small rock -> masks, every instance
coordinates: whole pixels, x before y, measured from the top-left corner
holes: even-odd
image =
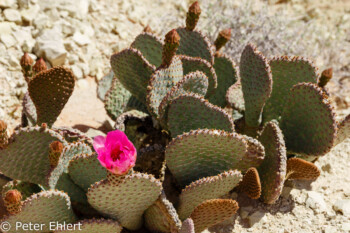
[[[327,210],[327,206],[325,201],[324,200],[323,195],[317,192],[313,191],[309,191],[307,194],[306,205],[311,208],[317,213],[326,212]]]
[[[13,28],[16,25],[12,22],[0,22],[0,35],[6,34],[10,34],[11,33]]]
[[[77,65],[73,65],[72,67],[71,65],[71,69],[76,77],[78,78],[76,79],[82,79],[84,76],[83,72]]]
[[[247,218],[250,212],[251,210],[252,212],[253,207],[251,206],[246,206],[241,208],[240,209],[240,215],[242,219],[243,219]]]
[[[26,22],[31,24],[32,22],[37,16],[40,9],[39,5],[33,5],[31,6],[27,9],[22,10],[20,13],[22,17],[22,20]]]
[[[86,35],[79,33],[81,32],[76,32],[75,34],[74,32],[73,39],[79,46],[83,46],[90,43],[91,42],[90,38]]]
[[[0,36],[0,41],[8,48],[9,48],[15,45],[17,41],[16,40],[11,34],[3,34],[1,35]]]
[[[324,229],[324,233],[337,233],[338,230],[336,230],[338,229],[332,226],[326,226]]]
[[[333,204],[333,208],[336,212],[337,211],[341,212],[344,216],[350,217],[350,199],[343,199],[345,200],[340,200],[336,201],[334,205]]]
[[[19,69],[20,69],[19,59],[13,55],[10,55],[9,63],[11,66],[12,67]]]
[[[341,226],[341,228],[343,231],[344,232],[349,232],[350,230],[350,223],[343,223]]]
[[[21,15],[17,10],[11,9],[5,9],[3,13],[5,17],[5,20],[12,22],[20,23],[21,21]]]
[[[37,42],[34,49],[35,49],[36,53],[39,57],[44,57],[50,62],[52,66],[56,66],[63,65],[65,61],[67,54],[67,52],[65,48],[63,43],[62,34],[57,28],[54,28],[50,30],[45,30],[44,33],[37,38]]]
[[[16,0],[0,0],[0,8],[8,8],[12,7],[16,4]]]
[[[256,223],[261,222],[265,222],[266,220],[266,216],[264,212],[256,211],[258,212],[253,213],[252,215],[248,216],[248,219],[250,227],[251,227]]]
[[[85,134],[90,137],[92,138],[96,136],[101,135],[106,136],[104,135],[106,134],[101,131],[93,128],[89,128],[87,132]]]

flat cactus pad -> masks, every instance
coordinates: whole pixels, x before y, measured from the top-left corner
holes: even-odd
[[[307,180],[313,180],[317,179],[320,175],[320,171],[315,164],[312,163],[299,158],[291,158],[287,160],[287,172],[286,179]]]
[[[139,50],[148,61],[156,67],[160,66],[162,62],[162,52],[163,44],[162,40],[157,37],[151,33],[145,32],[143,32],[135,38],[134,42],[131,45],[131,47]]]

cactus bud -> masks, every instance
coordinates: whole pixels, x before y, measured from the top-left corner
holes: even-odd
[[[180,43],[180,37],[176,30],[174,29],[172,30],[166,34],[165,39],[165,43],[163,47],[162,60],[162,67],[168,67],[171,63],[172,60],[174,56],[175,55]]]
[[[7,125],[4,121],[0,120],[0,149],[5,148],[5,147],[8,143]]]
[[[33,71],[35,74],[40,72],[43,71],[47,70],[47,66],[43,58],[39,58],[34,65],[32,69],[33,69]]]
[[[31,58],[27,52],[25,52],[21,58],[20,63],[20,64],[22,68],[22,72],[26,81],[27,81],[28,83],[32,76],[32,66],[34,62],[32,58]]]
[[[22,196],[20,192],[18,190],[14,189],[12,190],[10,190],[5,193],[4,201],[5,207],[6,205],[7,211],[11,214],[16,214],[20,212],[21,211],[22,203]]]
[[[150,26],[148,24],[143,30],[143,32],[150,33],[154,33]]]
[[[199,19],[201,12],[201,10],[198,1],[196,1],[190,6],[187,14],[186,23],[186,29],[192,31],[193,31],[196,26],[197,23]]]
[[[225,29],[219,32],[219,34],[215,42],[214,43],[217,51],[218,51],[230,40],[231,36],[231,29],[229,28],[227,29]]]
[[[55,141],[51,143],[49,147],[49,159],[51,167],[55,168],[58,164],[59,159],[64,147],[62,143],[59,141]]]
[[[324,70],[322,73],[318,83],[318,86],[323,88],[324,87],[325,87],[328,82],[329,82],[333,75],[333,69],[331,68]]]

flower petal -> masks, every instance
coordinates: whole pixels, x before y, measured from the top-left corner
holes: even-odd
[[[106,139],[105,137],[100,135],[101,136],[98,136],[94,137],[93,146],[95,150],[97,153],[98,154],[103,153],[101,152],[105,151],[105,143]]]

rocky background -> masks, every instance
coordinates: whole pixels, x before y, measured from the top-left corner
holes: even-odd
[[[134,38],[148,24],[160,37],[174,27],[183,26],[186,12],[191,0],[71,0],[0,0],[0,118],[8,123],[12,129],[20,122],[21,112],[21,99],[26,91],[27,86],[21,72],[19,61],[24,51],[29,52],[33,58],[44,57],[49,66],[64,65],[71,68],[78,79],[75,90],[56,124],[61,125],[74,126],[84,131],[90,129],[109,129],[111,122],[104,110],[103,103],[96,98],[96,82],[110,71],[109,58],[113,53],[127,47]],[[247,42],[254,42],[267,57],[278,55],[294,55],[305,56],[312,59],[321,70],[333,67],[334,77],[328,85],[335,109],[340,117],[350,113],[350,0],[251,0],[247,1],[233,0],[201,0],[202,13],[198,27],[214,39],[220,30],[228,27],[232,28],[233,36],[225,50],[238,64],[240,53]],[[235,218],[209,230],[213,232],[323,232],[327,233],[350,232],[350,141],[349,138],[315,163],[322,171],[321,177],[313,183],[287,183],[279,202],[269,207],[258,202],[237,198],[241,206],[239,213]],[[291,190],[291,186],[300,188]],[[238,197],[233,193],[232,198]]]

